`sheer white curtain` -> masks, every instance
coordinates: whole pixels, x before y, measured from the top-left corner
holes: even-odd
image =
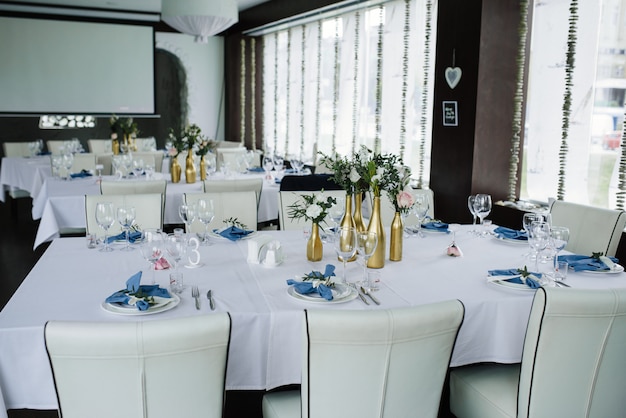
[[[264,141],[266,149],[285,155],[301,153],[306,160],[312,161],[316,150],[329,153],[335,150],[345,156],[363,144],[374,150],[376,135],[377,86],[381,86],[380,105],[380,151],[399,154],[404,147],[404,161],[416,170],[419,163],[418,150],[421,139],[420,125],[424,71],[433,72],[424,67],[426,4],[432,4],[431,10],[436,10],[436,2],[429,0],[396,0],[383,3],[382,9],[378,6],[351,11],[264,35]],[[426,158],[425,165],[429,166],[432,98],[431,93],[427,101]],[[379,33],[382,18],[382,70],[380,84],[377,79],[377,61]],[[434,12],[431,21],[430,44],[434,50],[435,19]],[[408,46],[405,66],[404,44]],[[405,107],[402,91],[406,84]],[[427,82],[432,85],[432,73]]]

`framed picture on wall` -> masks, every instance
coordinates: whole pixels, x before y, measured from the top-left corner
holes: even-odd
[[[443,126],[458,126],[458,109],[456,101],[443,101]]]

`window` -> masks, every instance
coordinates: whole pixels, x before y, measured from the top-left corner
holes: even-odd
[[[616,199],[626,85],[626,77],[624,73],[626,40],[626,0],[599,0],[598,2],[578,1],[576,56],[573,77],[571,112],[567,142],[568,148],[564,173],[564,200],[603,207],[616,207]],[[559,172],[559,154],[561,145],[563,105],[565,86],[565,68],[570,0],[544,0],[535,3],[533,15],[530,59],[529,64],[524,156],[521,193],[521,199],[544,201],[557,196]]]
[[[284,155],[299,154],[307,161],[313,161],[316,149],[328,154],[335,150],[342,155],[350,154],[362,145],[384,153],[390,152],[402,155],[405,163],[411,166],[413,173],[423,172],[426,185],[429,167],[432,97],[432,72],[429,66],[434,65],[434,58],[429,60],[429,51],[435,47],[436,2],[431,0],[395,0],[365,8],[334,12],[314,21],[299,22],[289,27],[263,35],[264,49],[263,130],[264,148]],[[430,24],[429,50],[425,45],[426,21]]]

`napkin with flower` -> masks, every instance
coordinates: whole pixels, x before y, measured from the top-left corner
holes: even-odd
[[[302,277],[302,281],[298,281],[291,279],[287,280],[287,284],[294,286],[297,293],[302,294],[318,293],[320,296],[329,301],[333,299],[332,290],[331,290],[335,283],[330,278],[335,275],[335,266],[327,263],[324,273],[317,271],[313,271]]]
[[[237,241],[245,237],[255,231],[248,230],[246,225],[238,221],[238,219],[230,217],[222,222],[228,225],[224,228],[218,229],[214,229],[213,232],[219,235],[232,241]]]
[[[567,255],[562,255],[558,257],[558,261],[566,261],[570,267],[575,271],[609,271],[613,269],[614,265],[618,262],[618,258],[604,256],[602,252],[594,252],[591,256],[575,254]]]
[[[528,235],[526,231],[521,231],[500,226],[493,230],[497,237],[504,239],[508,239],[524,241],[528,241]]]
[[[522,269],[497,269],[488,271],[491,280],[504,281],[511,283],[524,284],[531,288],[535,289],[541,287],[541,285],[538,280],[541,278],[542,274],[528,271],[526,266]],[[502,275],[502,278],[497,278]]]
[[[108,303],[119,303],[136,307],[139,311],[146,311],[149,307],[155,303],[154,297],[171,298],[171,296],[167,289],[161,288],[157,285],[140,285],[142,273],[140,270],[139,272],[131,276],[126,282],[126,289],[120,290],[114,293],[105,300]]]

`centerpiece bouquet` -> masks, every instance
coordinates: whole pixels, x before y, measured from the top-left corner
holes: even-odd
[[[403,215],[407,215],[415,202],[415,198],[412,192],[411,186],[409,185],[410,181],[411,171],[409,167],[400,165],[387,172],[390,177],[389,187],[386,192],[395,209],[395,211]]]
[[[322,189],[322,192],[310,195],[302,195],[302,200],[296,202],[288,206],[288,214],[291,219],[298,219],[303,218],[308,221],[312,222],[311,232],[307,244],[307,259],[310,261],[320,261],[323,256],[323,247],[319,231],[320,223],[324,222],[330,208],[336,203],[336,199],[331,196],[325,196]]]
[[[136,151],[136,147],[133,142],[139,133],[138,125],[131,117],[127,118],[120,118],[116,115],[112,115],[109,120],[111,132],[111,139],[114,141],[118,139],[118,132],[121,132],[123,140],[123,146],[128,150]]]

